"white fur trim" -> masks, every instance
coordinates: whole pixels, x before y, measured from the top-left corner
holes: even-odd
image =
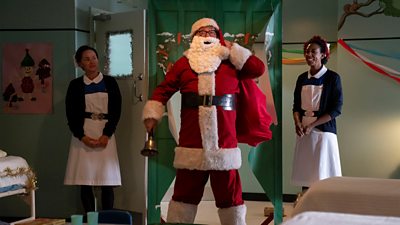
[[[218,209],[218,212],[220,220],[221,225],[246,225],[246,220],[245,220],[247,208],[244,204],[243,205],[235,206],[227,208],[222,208]]]
[[[215,151],[206,151],[200,148],[194,148],[176,147],[175,150],[174,167],[178,169],[187,169],[194,170],[192,169],[201,170],[223,170],[240,169],[242,161],[241,158],[241,152],[239,148],[222,148]]]
[[[153,100],[148,100],[145,105],[143,109],[142,118],[142,120],[153,118],[157,120],[158,121],[160,121],[164,113],[165,109],[164,105],[161,102]]]
[[[193,39],[189,49],[183,53],[189,60],[190,67],[197,73],[214,72],[219,66],[222,60],[228,59],[230,52],[227,47],[221,45],[219,39],[212,37],[207,37],[195,36]]]
[[[203,73],[198,75],[198,94],[201,95],[215,95],[215,73],[213,72],[211,73]]]
[[[203,148],[207,151],[214,151],[218,149],[218,138],[217,113],[216,106],[199,106],[199,124],[201,135]],[[207,73],[198,75],[198,91],[199,95],[210,95],[215,96],[215,73],[209,74],[211,73]]]
[[[193,36],[195,32],[199,30],[202,27],[211,26],[218,30],[219,30],[219,27],[215,20],[214,20],[210,18],[203,18],[198,20],[192,25],[192,26],[190,35]]]
[[[203,148],[207,151],[214,151],[218,150],[218,132],[217,117],[217,113],[216,106],[199,106],[199,124],[202,141]]]
[[[169,203],[168,211],[167,216],[167,222],[170,223],[176,223],[193,224],[197,213],[197,205],[189,204],[172,200]]]
[[[229,56],[231,62],[235,67],[237,70],[241,70],[249,57],[252,55],[251,51],[243,47],[236,43],[234,43],[231,48],[230,54],[230,58]]]

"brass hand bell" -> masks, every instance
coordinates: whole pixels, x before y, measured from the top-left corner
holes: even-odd
[[[147,141],[146,139],[145,144],[143,150],[141,150],[141,154],[144,156],[146,156],[150,157],[154,156],[158,154],[158,152],[155,140],[154,139],[154,134],[152,129],[151,131],[147,133]]]

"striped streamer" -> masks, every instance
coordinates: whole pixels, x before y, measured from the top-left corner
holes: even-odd
[[[340,45],[354,56],[361,60],[362,62],[375,71],[396,81],[400,83],[400,72],[397,71],[382,65],[373,62],[366,57],[352,49],[350,46],[345,43],[343,39],[339,39],[338,42]]]

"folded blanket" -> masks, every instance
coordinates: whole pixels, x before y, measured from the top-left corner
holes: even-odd
[[[26,185],[29,179],[30,171],[29,165],[28,164],[24,158],[16,156],[9,156],[5,157],[1,157],[0,160],[0,187],[4,187],[17,184],[22,185]]]

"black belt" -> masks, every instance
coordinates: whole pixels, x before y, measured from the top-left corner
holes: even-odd
[[[235,110],[236,102],[236,98],[235,94],[226,94],[222,96],[218,96],[204,95],[200,96],[195,93],[182,93],[181,104],[183,108],[196,108],[199,106],[210,106],[214,105],[216,106],[220,106],[225,110]]]
[[[302,110],[301,112],[302,116],[313,117],[317,117],[321,114],[320,113],[319,111],[312,111]]]
[[[107,114],[101,113],[97,113],[85,112],[84,114],[85,118],[89,118],[95,120],[103,120],[107,119],[107,120],[109,119],[109,115]]]

